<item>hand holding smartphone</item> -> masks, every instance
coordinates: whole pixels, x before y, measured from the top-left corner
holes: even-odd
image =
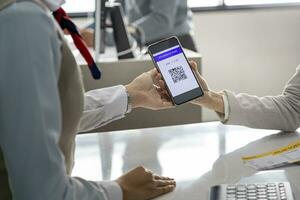
[[[168,92],[174,104],[179,105],[197,98],[203,96],[203,91],[196,77],[193,72],[191,67],[183,51],[183,49],[177,37],[172,37],[153,44],[148,47],[148,51],[156,67],[161,74],[164,81],[165,81]]]

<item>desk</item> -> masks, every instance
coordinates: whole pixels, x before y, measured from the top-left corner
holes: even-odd
[[[225,126],[218,122],[211,122],[209,123],[203,123],[156,128],[140,129],[133,130],[80,135],[76,139],[77,144],[74,173],[72,174],[78,176],[91,180],[102,180],[115,179],[126,171],[139,165],[142,165],[154,171],[155,173],[175,178],[178,184],[174,192],[158,198],[161,200],[180,200],[184,199],[193,200],[206,200],[209,187],[216,184],[237,182],[241,177],[245,177],[257,173],[254,169],[245,166],[240,159],[243,155],[247,155],[271,150],[277,147],[285,145],[295,140],[300,139],[300,132],[293,133],[277,134],[280,132],[273,130],[259,130],[236,126]],[[291,182],[297,199],[300,199],[300,166],[294,165],[283,169]]]
[[[86,64],[78,52],[78,50],[73,51],[82,70],[84,85],[87,91],[100,88],[123,84],[123,85],[127,84],[140,74],[149,70],[154,67],[149,55],[144,55],[139,58],[122,60],[117,61],[114,49],[107,48],[106,55],[99,60],[98,63],[102,70],[103,76],[100,80],[94,80],[90,75],[90,73]],[[145,109],[135,109],[124,118],[114,122],[96,131],[105,131],[122,130],[152,127],[156,127],[179,124],[196,123],[201,122],[202,110],[198,106],[196,110],[194,105],[186,104],[180,106],[175,109],[162,110],[158,111],[153,111]],[[185,50],[187,57],[194,60],[198,63],[199,71],[201,70],[201,55],[189,50]]]

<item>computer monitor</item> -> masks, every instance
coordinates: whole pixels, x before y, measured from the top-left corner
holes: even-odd
[[[134,43],[130,41],[130,35],[128,34],[126,26],[124,20],[124,16],[122,7],[119,2],[104,0],[96,0],[95,25],[95,51],[98,56],[101,54],[105,53],[106,29],[106,21],[109,16],[111,23],[111,27],[113,30],[113,36],[118,57],[120,59],[134,58],[134,53],[133,55],[134,47],[133,49]]]
[[[105,51],[105,29],[106,25],[105,23],[107,12],[107,11],[105,8],[105,4],[107,0],[95,0],[95,35],[94,33],[95,38],[94,38],[96,57],[98,56]]]

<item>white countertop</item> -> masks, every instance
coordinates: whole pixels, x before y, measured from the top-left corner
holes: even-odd
[[[206,200],[210,186],[225,183],[233,183],[238,181],[242,178],[257,173],[257,171],[243,164],[241,157],[246,155],[268,151],[300,139],[300,133],[294,133],[276,134],[280,131],[272,130],[263,130],[251,129],[238,126],[225,126],[218,122],[196,124],[132,130],[90,134],[77,136],[76,160],[73,175],[82,177],[91,180],[102,180],[115,179],[125,172],[139,165],[142,165],[154,171],[155,173],[175,178],[178,184],[174,192],[158,198],[164,200],[173,199]],[[292,184],[296,199],[300,199],[300,166],[294,165],[282,169],[286,172],[287,177]]]

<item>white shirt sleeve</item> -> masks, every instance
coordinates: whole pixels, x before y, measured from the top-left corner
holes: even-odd
[[[247,126],[253,128],[267,129],[271,129],[287,131],[294,131],[299,128],[300,122],[300,65],[296,68],[296,72],[290,79],[287,83],[284,89],[282,94],[274,96],[266,96],[260,97],[243,93],[237,94],[227,90],[223,92],[227,95],[230,112],[226,124]]]
[[[224,119],[221,121],[225,121],[224,122],[228,120],[229,116],[229,105],[228,98],[226,94],[222,95],[224,106]]]
[[[52,21],[40,7],[30,2],[21,2],[0,11],[0,60],[1,64],[0,71],[0,148],[3,153],[13,195],[14,200],[28,199],[33,200],[113,200],[122,200],[122,192],[120,186],[115,182],[93,182],[67,176],[63,156],[58,144],[61,128],[61,114],[58,90],[58,77],[60,58],[60,43]]]
[[[126,90],[124,86],[120,85],[118,86],[110,87],[106,88],[93,90],[85,93],[84,104],[84,109],[83,114],[80,121],[79,132],[82,132],[98,128],[107,124],[113,121],[120,119],[124,117],[127,111],[128,99]]]
[[[226,93],[222,95],[223,104],[224,108],[224,113],[215,112],[217,113],[215,114],[217,114],[219,118],[222,123],[226,123],[229,117],[229,105],[228,98],[226,94]]]

